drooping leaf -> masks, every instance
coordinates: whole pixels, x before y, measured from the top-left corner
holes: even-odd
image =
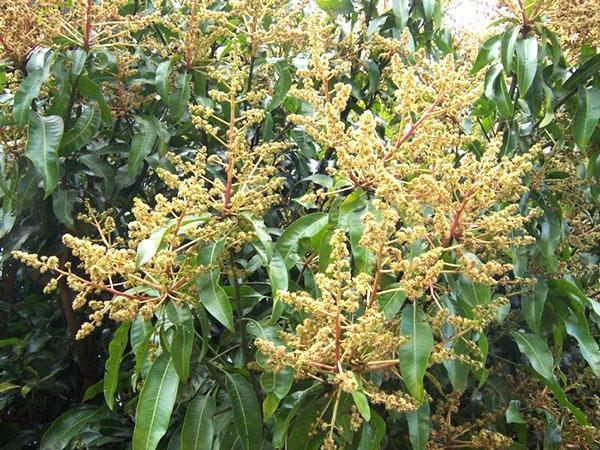
[[[357,450],[379,450],[381,447],[381,443],[385,435],[386,428],[386,424],[379,414],[378,414],[373,410],[371,410],[371,420],[368,422],[363,422],[360,439]]]
[[[582,355],[592,370],[596,377],[600,378],[600,351],[598,343],[595,340],[586,324],[579,323],[575,318],[572,318],[566,322],[566,330],[568,334],[577,340]]]
[[[428,364],[431,351],[434,343],[432,330],[426,319],[425,313],[414,302],[403,309],[401,323],[401,334],[409,338],[407,342],[399,347],[399,367],[405,384],[410,394],[420,401],[425,400],[425,394],[423,386],[423,380]]]
[[[423,9],[425,17],[427,20],[431,20],[433,16],[435,8],[436,0],[422,0]]]
[[[197,283],[201,302],[208,312],[231,331],[234,332],[232,307],[224,288],[219,284],[220,278],[220,272],[218,268],[214,268],[205,272],[198,276]],[[224,249],[224,241],[221,240],[200,249],[198,261],[200,265],[209,266],[219,265],[219,261]]]
[[[168,84],[170,68],[170,60],[166,60],[161,62],[156,68],[155,83],[157,92],[160,96],[162,101],[165,103],[169,103],[169,88]]]
[[[185,383],[189,377],[191,355],[194,341],[194,324],[193,317],[189,308],[185,303],[177,305],[173,302],[169,302],[166,307],[166,313],[168,318],[175,326],[175,332],[172,342],[171,354],[174,366],[181,381]]]
[[[151,153],[157,138],[157,132],[154,122],[151,117],[136,117],[136,120],[140,126],[140,131],[135,134],[131,142],[131,146],[128,161],[128,174],[131,178],[136,175],[140,169],[145,158]]]
[[[397,19],[399,29],[402,30],[406,25],[408,21],[409,15],[409,0],[393,0],[392,6],[393,8],[393,12]]]
[[[524,318],[528,326],[534,333],[539,334],[542,315],[548,292],[548,285],[546,280],[540,279],[535,285],[532,292],[523,296],[522,301],[522,306]]]
[[[585,151],[589,141],[600,120],[600,87],[593,87],[589,88],[581,87],[579,90],[579,100],[577,110],[573,119],[572,126],[574,138],[580,150]]]
[[[212,450],[214,430],[214,417],[216,410],[216,405],[214,399],[207,395],[197,395],[190,403],[187,409],[184,420],[181,436],[181,450]]]
[[[55,189],[57,185],[59,173],[58,156],[58,148],[63,132],[63,122],[61,117],[55,116],[42,117],[36,112],[31,111],[29,115],[29,134],[25,154],[30,159],[37,170],[42,176],[44,189],[46,196],[50,195]]]
[[[430,427],[430,409],[428,403],[424,403],[415,411],[407,413],[406,415],[409,431],[409,437],[413,450],[424,450],[426,447],[429,439]]]
[[[175,402],[179,383],[179,379],[171,358],[165,354],[161,354],[152,366],[140,394],[135,415],[136,420],[133,435],[133,450],[154,450],[167,430]]]
[[[226,375],[226,388],[232,403],[233,415],[235,427],[242,444],[244,450],[259,450],[263,448],[263,441],[262,418],[259,405],[254,395],[252,385],[241,375],[235,373]]]
[[[477,56],[473,67],[471,73],[475,74],[478,72],[491,62],[495,60],[499,56],[501,45],[500,36],[493,36],[486,41],[481,47]]]
[[[289,63],[285,60],[279,60],[273,64],[278,77],[274,87],[273,95],[269,104],[268,110],[272,111],[281,105],[285,99],[292,84],[292,77]]]
[[[63,137],[60,144],[60,152],[63,157],[79,149],[90,142],[96,134],[100,125],[101,119],[101,111],[97,105],[93,105],[85,108],[71,129],[66,132]]]
[[[81,408],[71,409],[56,419],[46,431],[42,437],[40,444],[40,450],[54,450],[66,448],[72,440],[81,432],[83,428],[97,413],[96,409],[86,408]]]
[[[91,99],[97,102],[100,108],[102,120],[107,125],[111,123],[112,115],[110,108],[104,96],[101,86],[97,83],[86,76],[83,75],[79,77],[77,87],[78,91],[82,97]]]
[[[277,241],[275,248],[283,258],[288,269],[294,266],[301,258],[298,253],[300,240],[303,238],[311,237],[318,233],[328,223],[328,215],[325,213],[313,213],[304,216],[292,223],[282,234]]]
[[[53,211],[55,215],[59,220],[62,223],[69,228],[73,228],[74,222],[72,214],[75,202],[77,198],[77,192],[73,190],[56,189],[52,194],[53,198]]]
[[[190,81],[191,77],[189,73],[185,72],[178,75],[175,83],[175,87],[169,98],[169,118],[174,122],[179,122],[186,111],[190,96]]]
[[[114,408],[114,396],[117,386],[121,361],[125,348],[128,342],[131,322],[123,322],[117,329],[114,336],[109,345],[108,357],[105,364],[105,370],[103,388],[104,399],[111,410]]]
[[[13,103],[13,119],[18,126],[23,127],[28,123],[28,119],[30,115],[31,105],[32,101],[38,96],[42,85],[49,79],[50,68],[53,61],[53,53],[40,53],[41,58],[40,65],[28,71],[28,75],[20,84],[15,93]]]
[[[596,54],[590,58],[575,71],[562,85],[562,89],[567,92],[573,91],[584,85],[586,81],[590,78],[600,70],[600,54]]]

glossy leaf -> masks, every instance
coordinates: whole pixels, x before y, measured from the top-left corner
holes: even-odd
[[[421,401],[425,399],[425,393],[423,387],[423,380],[429,361],[429,357],[434,343],[432,330],[426,319],[427,317],[423,311],[414,302],[405,307],[402,313],[401,326],[401,331],[402,335],[407,336],[409,341],[399,347],[399,365],[402,376],[409,393],[417,399]]]
[[[424,450],[426,447],[429,439],[430,427],[430,409],[428,403],[423,403],[416,411],[412,412],[406,413],[409,431],[409,438],[413,450]]]
[[[272,111],[281,105],[285,99],[292,84],[292,78],[289,63],[285,60],[281,60],[274,63],[274,69],[278,76],[276,83],[275,83],[273,95],[269,104],[268,110]]]
[[[173,302],[169,302],[166,307],[166,314],[169,319],[175,326],[175,333],[172,340],[171,353],[173,364],[181,381],[185,383],[188,379],[190,368],[190,362],[194,339],[194,324],[193,317],[189,308],[185,303],[177,305]]]
[[[232,403],[233,415],[235,427],[242,444],[244,450],[259,450],[263,448],[263,440],[262,419],[259,405],[256,399],[251,385],[245,378],[236,373],[230,374],[229,372],[226,376],[226,388]]]
[[[143,386],[136,409],[136,420],[133,435],[133,450],[152,450],[156,449],[160,440],[166,433],[177,395],[179,380],[171,359],[168,355],[162,353],[154,363]]]
[[[25,154],[32,162],[37,170],[42,176],[44,189],[46,196],[50,195],[55,189],[57,185],[59,173],[58,156],[58,147],[63,134],[63,120],[58,116],[41,117],[38,113],[32,111],[29,116],[29,134]]]
[[[104,399],[111,410],[114,408],[114,396],[118,382],[122,356],[129,339],[129,331],[131,322],[123,322],[117,329],[109,345],[108,353],[108,357],[105,364],[105,368],[103,388]]]
[[[596,377],[600,378],[600,350],[598,344],[592,335],[586,323],[582,324],[578,323],[575,319],[571,318],[566,324],[566,330],[568,334],[577,340],[582,355],[592,370]]]
[[[56,450],[66,448],[69,444],[82,430],[85,426],[97,413],[96,409],[84,408],[79,409],[73,409],[68,411],[56,419],[46,431],[43,435],[40,444],[40,450]]]
[[[101,113],[98,105],[85,107],[83,111],[73,127],[64,134],[60,144],[60,153],[64,156],[69,154],[79,149],[90,142],[96,134],[99,128],[101,121]]]
[[[502,36],[501,43],[501,59],[504,70],[506,75],[509,76],[512,74],[513,68],[513,61],[517,39],[519,35],[521,29],[520,25],[514,25],[505,31]]]
[[[278,239],[275,247],[282,257],[288,269],[295,265],[301,258],[298,253],[299,247],[299,243],[301,239],[311,237],[321,231],[328,221],[328,215],[324,213],[311,213],[300,218],[290,225]]]
[[[214,399],[207,395],[197,395],[190,403],[187,409],[184,420],[181,436],[181,450],[212,450],[214,430],[214,416],[216,412],[216,404]]]
[[[522,301],[522,306],[524,318],[528,326],[534,333],[539,334],[542,315],[548,292],[548,285],[545,280],[539,279],[535,285],[532,292],[523,296]]]
[[[517,69],[516,71],[518,84],[521,98],[529,91],[535,77],[537,70],[538,44],[536,38],[531,37],[524,39],[520,39],[515,43]]]
[[[232,332],[234,331],[232,306],[225,291],[219,283],[220,273],[218,267],[205,272],[198,276],[197,283],[201,302],[208,312]],[[199,264],[206,266],[219,264],[219,259],[223,252],[224,248],[224,241],[217,242],[201,248],[198,260]]]
[[[72,228],[74,224],[73,213],[74,204],[78,196],[76,190],[70,190],[58,189],[53,192],[52,198],[53,197],[52,207],[55,215],[59,220],[63,224],[68,228]]]
[[[190,97],[190,82],[191,76],[186,72],[178,75],[175,83],[175,87],[169,98],[169,118],[174,122],[178,122],[183,116],[187,109],[187,107]]]
[[[592,87],[588,89],[583,87],[579,91],[579,100],[577,110],[573,119],[572,125],[573,129],[573,134],[577,145],[582,151],[586,149],[589,141],[600,120],[600,87]]]
[[[140,131],[135,134],[131,142],[131,147],[128,162],[128,174],[131,178],[136,175],[142,166],[144,160],[152,151],[157,138],[157,133],[154,122],[151,117],[137,117],[136,120],[140,126]]]
[[[169,99],[169,85],[168,87],[170,68],[170,60],[166,60],[161,62],[156,69],[155,81],[157,93],[160,95],[161,99],[164,103],[168,103]]]

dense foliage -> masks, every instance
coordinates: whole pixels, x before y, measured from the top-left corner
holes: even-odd
[[[283,0],[0,0],[0,170],[2,274],[0,308],[0,445],[4,448],[262,449],[595,448],[600,444],[600,276],[600,131],[600,41],[596,0],[508,0],[485,38],[447,24],[441,0],[317,0],[313,3]]]

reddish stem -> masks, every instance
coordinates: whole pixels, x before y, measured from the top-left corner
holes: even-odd
[[[383,260],[383,254],[384,246],[382,241],[379,247],[377,257],[376,271],[373,285],[371,293],[369,302],[367,306],[369,308],[374,305],[377,298],[381,276],[381,272]]]
[[[92,6],[93,0],[87,0],[86,14],[85,18],[84,39],[83,46],[85,51],[89,51],[90,47],[92,28]]]
[[[383,157],[384,161],[389,161],[393,157],[394,151],[398,149],[402,145],[411,137],[412,137],[420,126],[431,116],[435,109],[441,102],[444,96],[441,93],[434,102],[417,122],[411,124],[410,128],[402,135],[399,138],[394,144],[394,148],[388,152]]]
[[[465,195],[461,203],[458,208],[455,212],[453,217],[453,221],[450,228],[449,232],[445,239],[442,242],[442,247],[446,247],[450,242],[455,235],[457,230],[460,225],[461,216],[463,213],[471,196],[472,196],[473,192],[471,189]]]

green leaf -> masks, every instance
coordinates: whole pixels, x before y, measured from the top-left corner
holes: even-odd
[[[348,14],[353,12],[354,10],[351,0],[315,0],[318,7],[327,12],[337,14]]]
[[[503,76],[501,74],[495,81],[493,88],[493,99],[497,107],[501,117],[505,119],[510,119],[514,113],[514,109],[512,101]]]
[[[263,264],[269,264],[272,257],[274,248],[272,240],[267,228],[264,223],[263,220],[256,217],[252,214],[248,212],[242,212],[242,217],[249,221],[252,225],[259,242],[254,245],[257,251],[263,260]]]
[[[409,438],[413,450],[424,450],[426,447],[429,439],[430,427],[430,409],[428,403],[424,403],[415,411],[406,413],[406,415],[409,431]]]
[[[40,450],[54,450],[63,449],[67,447],[73,438],[74,438],[81,432],[83,428],[97,413],[96,409],[83,408],[69,410],[54,421],[42,437],[40,444]]]
[[[511,400],[509,406],[506,411],[505,416],[507,423],[526,424],[527,423],[520,413],[520,406],[521,404],[519,400]]]
[[[140,394],[136,410],[133,437],[133,450],[155,450],[162,436],[166,433],[175,402],[178,388],[179,380],[171,359],[167,354],[161,354],[152,366]]]
[[[502,36],[501,43],[501,59],[504,70],[506,75],[509,76],[511,75],[513,71],[512,67],[515,50],[515,46],[518,38],[521,27],[520,25],[514,25],[505,31]]]
[[[214,268],[199,275],[197,279],[197,284],[201,302],[208,312],[231,331],[234,332],[233,315],[231,304],[225,291],[219,283],[220,276],[220,272],[218,268]],[[217,242],[201,248],[198,260],[199,264],[206,266],[218,266],[220,258],[224,249],[224,241],[221,240]]]
[[[30,159],[37,170],[42,176],[44,189],[46,197],[54,191],[57,185],[59,172],[58,157],[58,148],[63,132],[63,122],[61,117],[55,116],[42,117],[38,113],[31,111],[29,115],[29,134],[25,154]]]
[[[393,12],[396,17],[399,30],[402,31],[406,25],[408,21],[409,17],[409,0],[393,0],[392,6],[393,8]]]
[[[476,74],[478,72],[484,67],[497,58],[500,52],[501,44],[499,34],[488,39],[482,46],[477,56],[473,67],[471,71],[472,74]]]
[[[546,281],[547,280],[539,279],[535,285],[532,292],[523,296],[522,301],[523,316],[528,326],[534,333],[539,334],[542,315],[548,292],[548,285]]]
[[[41,87],[49,78],[49,71],[53,60],[53,56],[50,52],[50,56],[46,58],[42,66],[30,72],[24,80],[20,84],[15,93],[13,101],[13,120],[20,128],[27,124],[32,102],[39,94]]]
[[[60,143],[60,152],[61,156],[66,156],[87,144],[94,138],[99,128],[101,120],[101,111],[97,105],[85,107],[83,111],[73,127],[65,133]]]
[[[583,425],[588,423],[587,419],[583,412],[569,401],[557,381],[553,371],[554,360],[546,343],[537,335],[526,333],[510,332],[518,346],[520,351],[527,357],[534,370],[552,391],[560,405],[565,407],[571,411],[579,423]]]
[[[573,134],[578,147],[582,151],[586,150],[587,145],[600,119],[600,87],[592,87],[588,89],[582,86],[579,90],[579,100],[577,110],[573,119]]]
[[[167,104],[169,100],[169,88],[168,84],[169,80],[170,64],[170,60],[166,60],[161,62],[156,68],[155,83],[157,92],[160,96],[162,101]]]
[[[139,242],[136,252],[136,269],[138,269],[152,259],[156,254],[161,244],[166,233],[170,229],[166,226],[165,225],[152,233],[150,237]]]
[[[407,336],[409,340],[399,348],[399,367],[405,384],[410,394],[420,401],[425,400],[425,392],[423,386],[423,380],[428,364],[431,351],[434,343],[432,330],[426,319],[426,315],[414,302],[403,309],[401,321],[401,334]]]
[[[517,80],[521,97],[524,97],[530,88],[534,80],[537,70],[538,43],[536,38],[531,37],[524,39],[519,39],[516,43],[517,67]]]
[[[380,310],[384,315],[387,320],[392,320],[402,308],[406,299],[406,295],[400,288],[400,283],[393,283],[386,286],[384,290],[388,290],[393,292],[387,292],[379,295],[377,299]]]
[[[491,299],[491,291],[490,287],[481,283],[473,282],[461,275],[458,280],[458,284],[462,299],[472,308],[478,305],[484,305],[489,303]]]
[[[262,374],[260,378],[261,385],[267,394],[267,395],[263,403],[263,415],[266,421],[271,416],[278,406],[280,401],[288,394],[293,382],[293,370],[287,367],[277,372],[268,371]]]
[[[582,324],[577,322],[574,318],[572,318],[566,322],[566,330],[568,334],[577,340],[581,354],[592,370],[596,377],[600,378],[600,350],[598,344],[592,336],[586,323]]]
[[[77,87],[78,91],[82,97],[91,99],[96,101],[100,107],[102,120],[105,124],[110,125],[112,118],[112,114],[109,106],[103,94],[101,86],[94,81],[83,75],[79,77]]]
[[[193,317],[187,305],[183,303],[177,305],[173,302],[168,302],[166,309],[167,318],[175,325],[175,332],[172,342],[172,349],[171,353],[174,366],[178,374],[181,381],[185,383],[189,377],[191,355],[194,341],[194,324]]]
[[[226,373],[226,389],[232,404],[234,424],[244,449],[247,450],[261,450],[263,447],[263,424],[259,405],[254,395],[252,385],[242,376],[236,373]]]
[[[140,126],[140,132],[135,134],[131,142],[131,146],[128,161],[128,175],[131,177],[135,176],[139,171],[145,158],[151,153],[157,138],[157,133],[155,124],[151,117],[136,117],[136,120]]]
[[[573,91],[579,88],[585,84],[585,82],[593,76],[600,71],[600,54],[596,54],[596,55],[590,58],[575,71],[572,76],[563,83],[562,89],[568,92]]]
[[[275,248],[283,258],[288,269],[294,266],[301,258],[298,253],[299,249],[299,243],[301,239],[314,236],[318,233],[327,225],[328,219],[328,214],[324,213],[313,213],[304,216],[292,223],[282,234],[277,241]]]
[[[108,352],[109,356],[106,361],[103,388],[104,397],[107,404],[111,410],[114,408],[114,396],[117,386],[119,375],[119,371],[122,357],[129,338],[129,331],[131,322],[123,322],[117,329],[113,338],[110,343]]]
[[[371,420],[368,422],[363,422],[361,433],[361,437],[358,445],[357,450],[379,450],[381,447],[381,443],[385,435],[386,428],[386,424],[379,414],[378,415],[373,409],[371,412]]]
[[[520,350],[529,360],[534,370],[544,378],[551,380],[556,380],[553,370],[553,365],[554,363],[552,355],[547,345],[539,336],[529,333],[525,333],[511,332],[512,335]]]
[[[366,422],[370,421],[371,416],[371,412],[369,404],[366,395],[362,389],[363,388],[359,388],[352,391],[352,397],[357,408],[361,415]]]
[[[431,20],[433,16],[435,10],[435,6],[436,0],[422,0],[423,9],[425,17],[427,20]]]
[[[279,60],[273,64],[278,77],[274,87],[273,95],[267,110],[272,111],[281,105],[285,99],[292,84],[292,78],[289,63],[285,60]]]
[[[69,228],[73,228],[74,222],[72,215],[75,200],[77,199],[77,191],[71,190],[57,189],[53,194],[53,211],[55,215],[59,220],[62,223]]]
[[[191,76],[188,72],[178,74],[175,84],[175,88],[169,99],[169,117],[174,122],[179,122],[186,111],[190,96],[190,84]]]
[[[187,409],[184,420],[181,437],[181,450],[211,450],[213,441],[214,429],[213,425],[216,408],[215,400],[211,397],[207,395],[197,395],[190,403]]]
[[[278,320],[281,313],[282,304],[279,300],[279,291],[288,291],[289,279],[288,270],[282,257],[277,250],[274,250],[272,258],[267,269],[271,288],[271,293],[273,301],[273,305],[271,321],[273,322]]]

